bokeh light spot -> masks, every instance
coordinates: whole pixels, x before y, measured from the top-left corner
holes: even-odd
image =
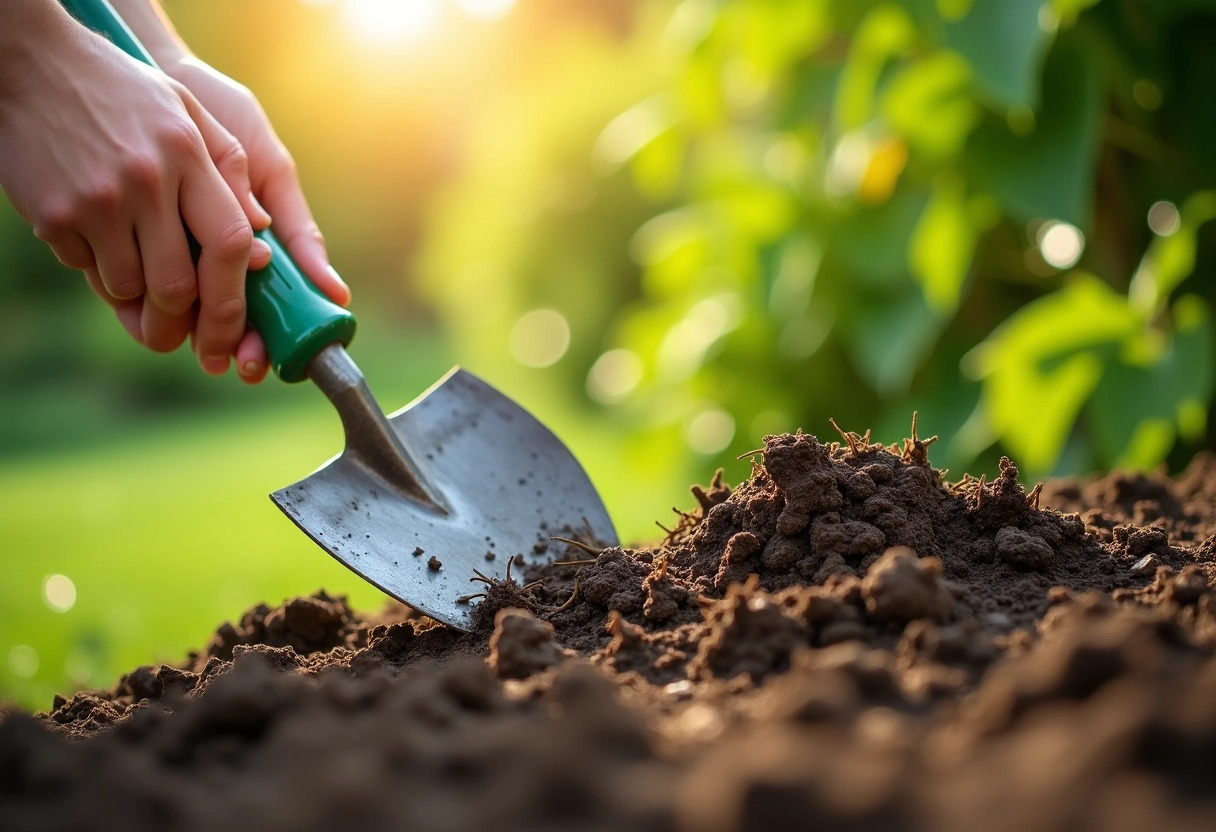
[[[630,159],[671,124],[670,105],[662,96],[654,96],[630,108],[610,121],[597,140],[593,151],[595,158],[608,169],[612,169]]]
[[[765,436],[781,434],[790,430],[790,417],[782,411],[773,409],[761,411],[751,420],[749,428],[749,439],[752,444],[758,444],[763,442]]]
[[[1132,86],[1132,95],[1137,104],[1147,111],[1154,111],[1160,108],[1163,102],[1162,91],[1158,85],[1147,79],[1140,79]]]
[[[33,647],[26,645],[17,645],[11,649],[8,655],[8,666],[11,673],[18,678],[28,679],[34,676],[38,670],[40,664],[39,655]]]
[[[1044,3],[1039,9],[1037,17],[1037,21],[1040,29],[1043,33],[1051,34],[1055,33],[1059,26],[1059,18],[1050,3]]]
[[[701,365],[709,349],[725,334],[737,325],[741,317],[739,297],[733,293],[724,293],[698,301],[690,310],[688,314],[671,328],[660,343],[657,359],[658,367],[667,378],[677,379],[687,377]]]
[[[854,193],[860,185],[869,166],[873,152],[871,138],[863,131],[853,131],[843,135],[832,152],[826,171],[824,189],[830,196],[842,197]]]
[[[52,574],[45,578],[43,586],[44,601],[51,610],[62,613],[69,611],[75,604],[77,597],[76,587],[69,577],[61,574]]]
[[[1057,269],[1069,269],[1078,262],[1084,250],[1085,240],[1079,229],[1069,223],[1053,220],[1044,224],[1039,232],[1037,241],[1040,253],[1047,263]]]
[[[615,403],[625,398],[636,388],[642,377],[643,371],[642,362],[636,353],[627,349],[612,349],[601,355],[593,365],[587,376],[587,390],[592,399],[603,404]]]
[[[542,368],[554,364],[564,356],[570,344],[571,332],[566,318],[560,313],[551,309],[535,309],[521,316],[514,325],[510,334],[509,347],[512,356],[520,363],[528,367]]]
[[[718,408],[709,408],[696,415],[687,425],[685,431],[685,440],[689,447],[697,453],[708,455],[715,454],[725,449],[734,437],[735,429],[735,421],[729,413]]]
[[[1028,136],[1036,130],[1037,121],[1033,109],[1023,104],[1015,104],[1009,108],[1006,114],[1006,122],[1011,132],[1018,136]]]
[[[1158,201],[1153,204],[1148,211],[1147,220],[1150,229],[1159,236],[1170,236],[1178,230],[1181,224],[1180,212],[1172,202],[1166,201]]]
[[[802,142],[792,135],[782,135],[774,141],[764,155],[764,165],[767,172],[776,179],[790,183],[794,183],[801,178],[807,165],[807,152]]]

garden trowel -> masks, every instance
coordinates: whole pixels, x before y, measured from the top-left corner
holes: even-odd
[[[273,250],[269,267],[248,274],[246,288],[249,321],[263,337],[276,375],[289,383],[311,378],[334,404],[345,430],[345,450],[305,479],[271,494],[272,500],[314,541],[353,571],[402,602],[453,627],[469,629],[475,604],[462,601],[475,574],[504,579],[510,562],[543,562],[550,537],[580,535],[607,546],[617,543],[613,526],[601,499],[580,464],[558,438],[515,402],[468,372],[456,368],[406,407],[386,418],[345,348],[356,330],[353,315],[325,298],[301,273],[272,233],[258,232]],[[105,35],[131,55],[154,66],[154,61],[106,0],[62,0],[80,21]]]

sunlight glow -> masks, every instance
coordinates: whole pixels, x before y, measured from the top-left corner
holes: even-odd
[[[500,19],[508,14],[515,5],[516,0],[455,0],[455,5],[470,18],[487,22]]]
[[[345,0],[342,7],[343,15],[348,26],[355,35],[368,42],[387,44],[419,39],[427,35],[436,27],[440,14],[440,0]]]

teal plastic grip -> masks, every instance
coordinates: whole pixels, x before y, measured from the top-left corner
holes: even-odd
[[[356,325],[354,316],[346,309],[332,302],[302,274],[280,243],[270,231],[257,233],[272,249],[271,263],[264,269],[248,272],[246,282],[247,316],[254,328],[262,335],[274,370],[282,381],[297,382],[305,379],[308,365],[321,350],[333,343],[348,344],[354,336]]]
[[[82,24],[106,37],[128,54],[150,65],[156,66],[153,58],[107,0],[61,0],[62,5]]]
[[[305,277],[282,245],[270,230],[255,233],[270,246],[272,257],[267,268],[247,273],[246,282],[247,317],[251,326],[260,333],[266,345],[272,368],[282,381],[297,382],[305,379],[308,365],[321,350],[333,343],[348,344],[354,335],[356,324],[354,316],[347,310],[331,301]],[[155,61],[107,0],[61,0],[62,5],[81,23],[103,35],[129,55],[155,67]]]

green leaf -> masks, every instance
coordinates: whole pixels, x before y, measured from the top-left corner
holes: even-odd
[[[1051,37],[1040,24],[1040,3],[1029,0],[976,0],[963,18],[945,23],[945,43],[969,61],[974,70],[976,88],[996,104],[1005,108],[1014,107],[1037,109],[1039,68]]]
[[[630,243],[630,251],[634,258],[644,269],[644,283],[647,293],[662,299],[677,296],[693,287],[697,276],[705,264],[712,261],[716,250],[715,241],[716,217],[705,206],[691,205],[656,216],[639,228]]]
[[[1082,408],[1099,383],[1105,366],[1116,356],[1119,346],[1138,332],[1142,319],[1130,309],[1126,299],[1094,276],[1077,272],[1066,286],[1027,305],[1014,314],[964,360],[964,368],[982,379],[985,411],[994,432],[1031,474],[1050,473]]]
[[[844,269],[851,280],[873,287],[898,289],[908,281],[908,244],[922,214],[929,195],[925,190],[897,189],[893,197],[878,208],[859,210],[842,222],[831,236],[830,255],[843,261]]]
[[[935,6],[938,13],[944,20],[952,21],[956,21],[961,19],[967,15],[971,8],[973,0],[936,0]]]
[[[752,0],[752,2],[729,4],[723,8],[720,19],[722,26],[736,38],[739,53],[767,76],[782,71],[791,64],[816,51],[832,34],[830,4],[825,0]]]
[[[1035,218],[1064,220],[1089,233],[1103,100],[1096,68],[1084,55],[1061,40],[1060,48],[1053,51],[1046,74],[1053,80],[1045,92],[1042,111],[1031,134],[1018,137],[1005,125],[987,121],[972,135],[968,144],[967,165],[977,190],[987,190],[996,195],[1009,214],[1024,222]]]
[[[957,308],[977,244],[977,234],[969,216],[964,181],[956,176],[943,176],[927,205],[909,242],[908,250],[909,268],[918,280],[929,309],[940,318],[949,318]]]
[[[941,329],[942,322],[926,305],[923,295],[913,286],[902,293],[890,293],[875,297],[857,296],[853,308],[848,311],[853,324],[848,330],[851,351],[856,368],[877,392],[886,397],[905,394],[919,364],[931,348]]]
[[[894,130],[904,137],[914,149],[933,159],[952,158],[962,149],[967,137],[979,121],[979,109],[970,95],[971,70],[965,59],[953,52],[939,51],[901,69],[888,84],[882,98],[881,109],[884,117]]]
[[[863,19],[854,35],[847,60],[841,72],[835,106],[835,120],[838,129],[842,132],[859,128],[871,119],[876,89],[884,67],[891,58],[908,48],[916,36],[916,30],[911,19],[903,9],[891,4],[884,4],[876,7]]]
[[[657,94],[633,106],[611,120],[597,138],[593,151],[596,160],[609,172],[632,158],[650,143],[673,127],[675,120],[675,107],[670,95]]]
[[[679,186],[685,155],[685,143],[675,130],[669,130],[659,134],[638,150],[631,160],[630,171],[633,182],[640,193],[651,200],[657,201],[669,198]]]
[[[1050,0],[1050,7],[1055,14],[1063,23],[1067,24],[1074,20],[1082,11],[1095,5],[1101,0]]]
[[[1197,420],[1201,436],[1213,385],[1213,328],[1207,304],[1196,296],[1185,296],[1176,304],[1175,331],[1166,349],[1152,362],[1136,365],[1113,362],[1094,391],[1088,421],[1104,464],[1118,467],[1151,468],[1163,460],[1180,433],[1194,438]]]
[[[1172,291],[1194,271],[1198,230],[1205,223],[1216,218],[1216,191],[1200,191],[1188,198],[1179,212],[1179,227],[1170,235],[1156,238],[1152,241],[1133,278],[1128,294],[1139,309],[1150,314],[1158,305],[1167,301]]]

